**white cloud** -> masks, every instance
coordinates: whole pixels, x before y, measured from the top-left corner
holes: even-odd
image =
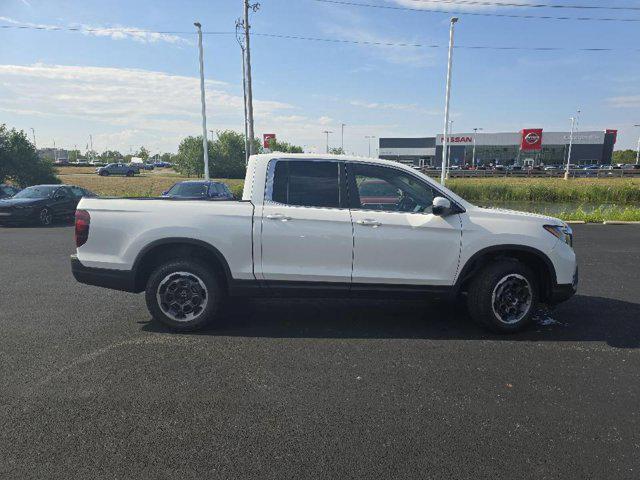
[[[24,22],[8,17],[0,16],[0,20],[15,25],[23,25],[44,30],[56,30],[72,28],[77,30],[84,35],[100,37],[107,37],[116,40],[123,40],[127,39],[136,41],[142,43],[151,43],[164,42],[174,44],[186,44],[191,42],[180,36],[174,34],[162,33],[148,31],[134,27],[121,26],[119,25],[106,27],[104,26],[95,26],[83,24],[73,24],[65,26]]]
[[[632,95],[628,96],[620,96],[608,98],[607,101],[610,105],[616,108],[640,108],[640,95]]]
[[[200,91],[199,78],[138,69],[34,64],[29,66],[15,65],[0,65],[0,111],[31,117],[47,117],[49,124],[67,124],[69,143],[78,143],[77,124],[84,130],[87,123],[99,125],[90,127],[110,132],[136,132],[140,137],[137,143],[150,142],[167,149],[174,149],[183,136],[200,134]],[[216,129],[229,128],[242,129],[243,98],[228,91],[228,84],[208,79],[206,86],[209,128]],[[286,103],[256,99],[253,104],[257,117],[267,119],[294,107]],[[90,132],[81,132],[82,138]],[[108,141],[117,141],[117,135]]]
[[[396,103],[388,103],[370,102],[358,100],[352,100],[348,103],[353,106],[366,109],[386,111],[390,110],[395,111],[411,111],[421,113],[427,115],[441,115],[440,111],[435,109],[431,110],[425,109],[420,107],[416,104]]]

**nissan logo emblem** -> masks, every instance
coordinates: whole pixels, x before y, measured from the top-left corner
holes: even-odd
[[[525,136],[525,140],[527,144],[532,145],[537,144],[540,140],[540,136],[538,133],[534,132],[530,132]]]

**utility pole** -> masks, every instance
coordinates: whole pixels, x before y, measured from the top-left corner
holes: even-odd
[[[570,134],[568,154],[564,178],[566,181],[569,177],[571,159],[573,139],[574,131],[577,120],[580,114],[580,110],[578,110],[576,116],[571,116],[571,129]]]
[[[326,153],[329,153],[329,134],[334,132],[326,130],[322,132],[325,134],[326,134]]]
[[[34,128],[30,128],[32,132],[34,147],[35,150],[37,151],[36,139],[35,132]]]
[[[56,146],[55,139],[53,139],[54,155],[54,161],[57,161],[58,157],[57,159],[57,150]]]
[[[475,168],[476,148],[476,140],[477,132],[484,130],[481,128],[473,128],[474,133],[473,142],[472,164],[472,168],[473,166]]]
[[[199,57],[200,75],[201,98],[202,120],[202,128],[204,160],[204,176],[205,180],[210,180],[209,171],[208,142],[207,137],[206,114],[205,86],[204,77],[203,49],[202,42],[202,35],[201,24],[195,21],[193,25],[197,28],[198,36]]]
[[[344,145],[344,128],[346,125],[345,123],[341,123],[341,149],[343,154],[345,154]]]
[[[365,136],[366,139],[368,139],[368,157],[371,158],[371,139],[375,139],[377,137],[375,136]]]
[[[248,163],[250,153],[249,152],[248,125],[247,118],[247,97],[246,84],[247,86],[246,77],[246,61],[245,54],[246,56],[244,41],[244,36],[240,34],[240,28],[244,29],[244,24],[242,18],[237,18],[235,27],[236,35],[236,39],[241,49],[242,59],[242,73],[243,95],[244,121],[244,132],[245,154],[245,165],[249,164]]]
[[[640,163],[640,136],[638,140],[637,150],[636,161],[636,165],[639,165]],[[633,126],[636,127],[640,127],[640,124],[637,124]]]
[[[257,3],[250,5],[248,0],[244,0],[244,26],[245,48],[245,56],[246,90],[246,96],[247,120],[248,126],[249,148],[250,155],[254,153],[254,122],[253,111],[252,88],[251,63],[250,54],[250,33],[249,12],[250,8],[255,13],[259,8],[259,3]]]
[[[454,27],[458,20],[458,17],[452,17],[450,21],[450,34],[448,56],[447,81],[446,80],[445,109],[444,130],[442,159],[441,176],[441,183],[444,187],[446,173],[448,169],[448,163],[449,161],[447,148],[449,131],[449,110],[451,85],[452,63],[454,40]]]
[[[211,140],[213,143],[214,139],[214,130],[209,129],[211,130],[208,131],[211,133]]]

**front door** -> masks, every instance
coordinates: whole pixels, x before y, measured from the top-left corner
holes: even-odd
[[[403,170],[385,166],[354,162],[347,164],[347,172],[351,212],[354,228],[353,284],[380,284],[429,285],[438,286],[451,285],[457,270],[460,252],[461,236],[461,226],[459,215],[455,214],[443,218],[432,214],[431,210],[433,198],[440,194],[424,180]]]
[[[344,181],[343,164],[337,161],[291,160],[272,160],[268,168],[267,187],[262,211],[261,242],[261,272],[262,279],[270,281],[281,281],[349,283],[351,278],[353,237],[350,213],[342,194]]]

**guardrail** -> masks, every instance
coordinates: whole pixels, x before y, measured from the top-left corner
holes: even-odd
[[[533,178],[560,178],[564,177],[565,171],[561,170],[539,171],[541,170],[449,170],[449,178],[504,177]],[[640,169],[585,170],[581,169],[571,169],[569,172],[571,178],[640,178]],[[420,169],[421,172],[433,177],[439,178],[441,174],[441,169]]]

